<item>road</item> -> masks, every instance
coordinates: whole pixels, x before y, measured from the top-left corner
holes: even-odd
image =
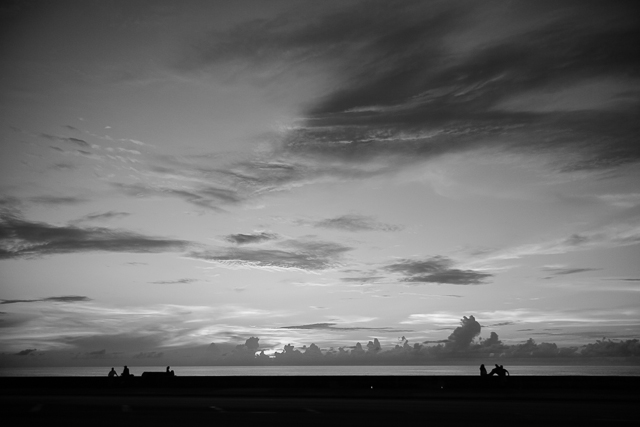
[[[196,426],[235,426],[261,425],[342,426],[394,426],[402,424],[485,426],[507,425],[512,426],[587,425],[600,424],[610,426],[636,425],[638,401],[549,399],[511,399],[504,397],[480,400],[461,398],[415,399],[381,399],[316,397],[312,398],[268,397],[255,397],[117,396],[57,396],[53,395],[11,396],[0,396],[3,426],[36,426],[51,425],[72,426]]]

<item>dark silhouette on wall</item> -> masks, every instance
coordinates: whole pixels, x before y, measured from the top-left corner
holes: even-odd
[[[112,367],[109,373],[108,372],[108,376],[109,378],[118,377],[118,375],[114,368]]]
[[[485,368],[484,364],[481,364],[480,369],[480,373],[481,377],[486,377],[488,375],[487,372],[486,368]]]
[[[121,377],[126,378],[133,376],[134,375],[130,374],[129,368],[125,365],[122,372]]]

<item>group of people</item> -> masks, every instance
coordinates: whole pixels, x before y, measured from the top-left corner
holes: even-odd
[[[125,365],[122,372],[120,376],[124,378],[131,377],[134,375],[130,373],[129,368]],[[113,367],[112,367],[109,373],[108,372],[108,377],[110,378],[119,376]]]
[[[133,377],[134,375],[130,373],[129,368],[125,365],[122,372],[120,376],[124,378]],[[113,367],[112,367],[108,375],[109,378],[117,377],[119,376]],[[175,376],[175,375],[174,371],[170,369],[170,366],[167,366],[166,370],[166,374],[171,376]]]
[[[481,377],[484,377],[497,375],[499,377],[505,378],[506,376],[510,376],[509,371],[502,366],[504,365],[501,365],[495,364],[495,368],[494,368],[488,373],[483,363],[480,367],[480,373]]]

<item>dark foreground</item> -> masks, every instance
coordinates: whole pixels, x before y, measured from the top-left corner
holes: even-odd
[[[277,425],[299,424],[305,426],[347,425],[352,426],[392,425],[410,423],[437,423],[472,426],[497,425],[537,426],[542,425],[635,425],[640,404],[640,377],[509,377],[504,383],[495,377],[484,381],[478,377],[377,377],[373,376],[269,377],[169,377],[158,375],[151,378],[112,379],[83,377],[67,378],[0,378],[0,409],[5,426],[42,425],[56,423],[65,426],[85,425],[98,426],[137,426],[206,425],[210,426]]]

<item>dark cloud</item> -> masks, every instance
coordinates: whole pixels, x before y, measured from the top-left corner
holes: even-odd
[[[97,227],[57,226],[41,222],[28,221],[14,215],[2,214],[0,218],[0,259],[42,256],[60,254],[97,251],[120,252],[153,253],[171,251],[183,249],[189,245],[187,241],[151,237],[128,231]]]
[[[63,127],[69,130],[75,131],[79,131],[80,130],[70,125],[63,125]]]
[[[72,295],[70,296],[64,296],[43,298],[39,299],[19,300],[0,300],[0,304],[28,303],[35,302],[62,302],[66,303],[81,302],[87,302],[92,300],[91,298],[84,296],[76,296]]]
[[[123,218],[132,214],[126,212],[108,211],[109,212],[90,214],[86,215],[73,222],[95,221],[98,220],[100,221],[103,220],[108,220],[118,218]]]
[[[313,227],[323,228],[336,229],[354,232],[365,231],[397,231],[402,229],[402,227],[375,221],[372,217],[360,215],[349,214],[323,220],[312,223]]]
[[[344,282],[348,282],[365,283],[372,282],[383,279],[386,277],[378,276],[366,276],[364,277],[343,278],[339,279]]]
[[[548,277],[545,277],[545,279],[552,279],[553,277],[574,274],[591,271],[595,271],[602,270],[599,268],[574,268],[552,267],[546,267],[541,270],[546,272],[550,272],[552,275]]]
[[[87,202],[87,199],[83,198],[70,196],[66,197],[48,196],[39,196],[28,198],[32,202],[41,204],[58,205],[71,205],[83,203]]]
[[[157,284],[185,284],[192,283],[197,281],[197,279],[185,278],[183,279],[176,280],[162,281],[158,281],[150,282],[148,283]]]
[[[515,324],[515,322],[511,321],[505,321],[507,322],[503,322],[487,325],[485,326],[488,327],[494,327],[503,326],[507,326]]]
[[[163,352],[150,351],[148,352],[141,352],[134,355],[133,358],[138,359],[153,359],[162,358],[164,354]]]
[[[369,331],[392,332],[414,332],[411,330],[404,330],[385,327],[337,327],[335,323],[314,323],[316,324],[311,324],[292,326],[282,327],[279,329],[290,329],[313,330],[325,330],[348,331],[352,331],[365,330]]]
[[[472,315],[468,317],[464,316],[463,317],[460,322],[460,326],[458,327],[451,333],[445,346],[448,349],[452,351],[463,351],[467,349],[475,337],[479,335],[481,331],[481,326]]]
[[[463,270],[451,268],[454,262],[448,258],[440,256],[436,256],[424,261],[406,260],[386,266],[384,270],[404,275],[403,282],[412,282],[435,283],[462,285],[474,285],[483,284],[486,279],[492,277],[492,274],[479,272],[471,270]]]
[[[244,234],[233,234],[225,236],[225,240],[240,245],[247,244],[264,242],[265,241],[274,240],[278,238],[277,234],[264,232],[258,232],[260,233]]]
[[[127,195],[138,197],[149,197],[154,196],[178,198],[196,206],[220,211],[219,205],[234,204],[241,202],[244,199],[234,190],[202,185],[188,190],[177,189],[162,187],[155,188],[138,184],[127,184],[115,183],[113,186]]]
[[[195,252],[190,252],[189,257],[235,266],[274,268],[289,268],[314,271],[337,267],[341,256],[352,248],[329,242],[301,240],[288,240],[277,244],[287,249],[261,249],[236,247]]]
[[[52,135],[51,134],[41,133],[40,136],[49,140],[54,141],[66,142],[74,144],[84,148],[89,148],[90,144],[84,140],[78,138],[70,137],[64,137]]]
[[[445,153],[492,146],[524,153],[554,152],[556,169],[566,171],[612,168],[640,161],[640,148],[636,143],[640,130],[637,97],[627,97],[629,81],[639,78],[640,53],[639,6],[632,3],[602,4],[547,3],[536,8],[523,4],[482,6],[478,4],[441,2],[357,2],[325,13],[286,15],[243,23],[228,30],[213,32],[196,46],[185,66],[193,68],[233,64],[237,75],[246,77],[242,70],[264,69],[262,80],[285,80],[293,74],[320,67],[335,78],[329,91],[306,109],[305,120],[282,139],[282,153],[354,163],[383,158],[387,163],[419,161]],[[489,27],[501,28],[505,24],[497,19],[512,21],[520,30],[502,33]],[[588,102],[594,91],[589,84],[605,92],[604,99]],[[496,15],[488,22],[477,17]],[[623,83],[609,87],[615,80]]]
[[[22,356],[26,356],[31,355],[37,351],[37,349],[26,349],[21,351],[20,351],[14,355]]]
[[[640,340],[634,339],[623,341],[617,341],[607,340],[603,339],[587,345],[582,349],[581,354],[588,357],[636,357],[640,356]]]

